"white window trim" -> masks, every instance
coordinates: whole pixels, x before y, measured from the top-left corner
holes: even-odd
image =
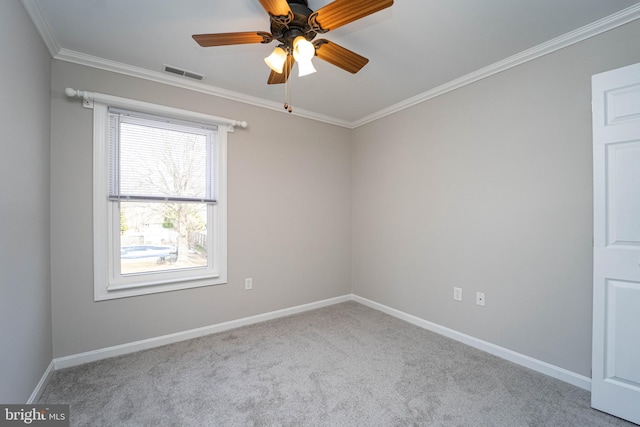
[[[94,300],[98,301],[222,284],[227,282],[227,134],[234,131],[234,124],[222,121],[218,117],[137,101],[105,96],[108,100],[104,102],[93,99],[91,105],[84,105],[93,109],[94,132],[93,137],[94,144],[93,167],[94,174],[93,183],[94,295]],[[107,196],[108,190],[108,107],[127,108],[141,112],[217,126],[218,158],[218,192],[217,203],[209,210],[216,234],[217,258],[215,264],[216,276],[182,278],[178,273],[164,273],[165,279],[118,286],[112,275],[114,258],[108,249],[113,246],[114,235],[109,233],[109,221],[112,221],[112,214]]]

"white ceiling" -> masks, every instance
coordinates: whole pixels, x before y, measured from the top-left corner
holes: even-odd
[[[438,93],[562,47],[623,23],[640,17],[640,2],[631,0],[396,0],[393,6],[321,36],[371,59],[359,73],[353,75],[316,58],[313,62],[319,72],[302,78],[293,77],[291,85],[294,113],[346,126],[352,127]],[[263,61],[277,43],[202,48],[193,41],[191,34],[246,31],[269,31],[269,19],[258,0],[22,0],[53,56],[57,58],[169,82],[272,108],[281,108],[284,98],[284,85],[266,85],[269,70]],[[206,75],[203,83],[163,73],[163,63]],[[317,10],[332,0],[309,0],[310,9]]]

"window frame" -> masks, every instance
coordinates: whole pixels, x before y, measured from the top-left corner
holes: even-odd
[[[94,101],[93,106],[93,173],[93,201],[94,301],[106,300],[158,293],[227,283],[227,134],[234,131],[233,126],[223,122],[218,118],[204,114],[153,104],[120,98],[106,102]],[[126,280],[115,276],[117,259],[116,245],[119,250],[119,201],[109,201],[109,107],[126,109],[142,114],[148,114],[162,117],[172,120],[193,122],[207,126],[215,126],[217,130],[217,191],[216,203],[207,207],[207,218],[209,235],[214,236],[214,252],[208,254],[208,268],[173,270],[129,276]]]

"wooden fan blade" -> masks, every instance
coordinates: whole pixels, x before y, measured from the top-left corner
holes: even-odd
[[[319,39],[313,43],[316,47],[316,54],[319,58],[328,62],[351,73],[355,74],[370,61],[366,58],[335,43],[333,43],[325,39]]]
[[[309,17],[309,23],[316,32],[326,32],[332,30],[376,12],[389,7],[393,4],[393,0],[335,0],[313,13]]]
[[[205,47],[244,44],[261,43],[269,43],[274,39],[270,33],[262,32],[236,32],[232,33],[202,34],[192,35],[193,38],[200,46]]]
[[[293,14],[286,0],[259,0],[261,4],[270,16],[277,17],[289,17],[287,23],[293,18]]]
[[[267,83],[270,84],[282,84],[286,82],[291,73],[292,67],[293,69],[294,59],[292,55],[288,55],[284,65],[282,73],[277,73],[272,70]]]

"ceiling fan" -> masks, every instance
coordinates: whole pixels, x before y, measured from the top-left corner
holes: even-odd
[[[207,34],[198,34],[191,36],[199,45],[204,47],[243,44],[262,43],[266,44],[276,40],[280,42],[273,52],[265,61],[272,71],[268,79],[268,84],[279,84],[286,83],[291,72],[294,62],[298,62],[299,76],[310,74],[316,71],[310,60],[315,56],[349,72],[355,74],[368,63],[368,59],[326,39],[313,40],[317,34],[322,34],[391,6],[394,0],[335,0],[316,11],[309,9],[307,0],[259,0],[262,6],[270,16],[270,33],[261,31]]]

